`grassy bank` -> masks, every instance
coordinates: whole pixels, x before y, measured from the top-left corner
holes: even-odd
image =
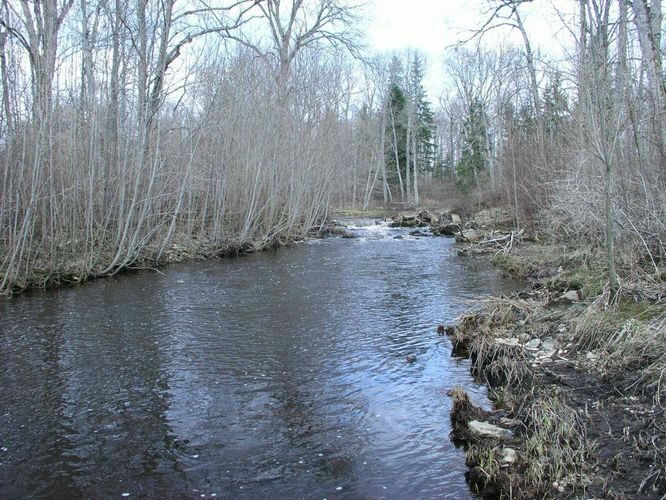
[[[515,245],[511,250],[490,253],[496,265],[510,275],[531,281],[530,290],[486,301],[480,309],[462,317],[458,326],[447,330],[456,351],[470,356],[473,374],[489,385],[496,411],[479,414],[460,390],[454,391],[453,437],[466,448],[471,483],[483,496],[531,497],[662,498],[666,493],[666,308],[664,275],[632,266],[620,268],[621,289],[613,295],[608,288],[601,253],[555,243],[534,242]],[[468,422],[480,418],[513,431],[509,438],[480,438],[469,433]],[[514,462],[503,460],[506,447],[517,451]]]

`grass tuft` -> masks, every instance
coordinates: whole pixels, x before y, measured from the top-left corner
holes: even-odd
[[[524,477],[525,482],[534,490],[549,491],[555,483],[560,487],[577,487],[585,485],[587,481],[586,473],[590,467],[589,463],[595,447],[587,440],[585,421],[555,393],[536,398],[532,406],[526,412],[525,419],[528,423],[528,436],[524,444],[524,460],[527,466]]]

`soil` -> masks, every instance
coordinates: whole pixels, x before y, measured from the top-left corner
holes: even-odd
[[[590,484],[584,493],[587,498],[649,498],[662,499],[666,494],[666,486],[664,465],[666,457],[666,434],[664,408],[655,408],[650,397],[640,392],[628,389],[635,381],[635,375],[627,372],[616,373],[611,377],[601,377],[571,363],[554,365],[550,374],[541,374],[542,382],[557,384],[566,398],[566,403],[584,416],[588,440],[595,445],[596,462],[590,473]],[[661,421],[661,429],[657,425]]]

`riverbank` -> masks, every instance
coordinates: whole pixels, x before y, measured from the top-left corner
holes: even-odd
[[[470,484],[484,497],[511,497],[664,498],[666,491],[666,299],[663,269],[661,276],[626,267],[620,270],[621,289],[612,295],[607,287],[602,252],[545,242],[512,241],[511,246],[483,245],[461,248],[461,254],[489,254],[495,264],[510,276],[530,281],[532,289],[486,301],[481,308],[463,316],[455,327],[442,328],[451,338],[455,354],[469,356],[473,374],[488,385],[495,408],[491,412],[474,407],[461,389],[453,390],[452,439],[466,450]],[[475,422],[486,422],[494,427],[479,429]]]
[[[108,277],[124,273],[149,270],[157,270],[169,264],[179,263],[191,260],[201,260],[237,256],[253,252],[260,249],[258,243],[248,242],[239,243],[231,241],[221,245],[213,245],[206,242],[196,242],[176,241],[163,248],[159,245],[150,245],[144,248],[133,258],[108,270],[97,269],[81,262],[74,249],[69,257],[64,253],[58,263],[36,262],[29,271],[25,273],[18,279],[10,283],[5,293],[0,295],[15,296],[36,289],[46,289],[83,284],[92,280]],[[97,260],[104,262],[112,262],[114,258],[113,253],[100,250],[100,254],[107,254]],[[274,239],[266,248],[287,244],[289,240]],[[4,276],[0,268],[0,283]]]
[[[28,270],[6,284],[6,289],[0,288],[0,297],[18,295],[34,289],[46,289],[83,284],[92,280],[132,272],[150,270],[156,271],[167,265],[195,260],[205,260],[240,256],[260,251],[277,249],[303,240],[335,236],[345,237],[345,226],[336,222],[336,218],[346,219],[365,218],[386,219],[396,214],[396,210],[389,208],[366,211],[343,209],[332,211],[330,216],[311,227],[293,228],[287,231],[272,230],[259,237],[247,239],[231,238],[223,242],[213,242],[204,237],[188,237],[182,234],[175,234],[166,245],[159,238],[136,249],[133,255],[124,256],[118,264],[110,268],[108,264],[115,260],[115,252],[109,248],[97,248],[94,252],[94,262],[84,256],[89,254],[90,249],[77,247],[77,242],[69,241],[58,245],[57,259],[39,259],[33,262]],[[8,271],[0,266],[0,287]],[[0,246],[0,255],[4,249]]]
[[[110,269],[104,269],[106,264],[98,266],[82,261],[80,255],[86,253],[73,248],[65,249],[57,262],[35,262],[31,269],[19,279],[11,283],[3,295],[9,296],[16,295],[35,289],[46,289],[83,284],[92,280],[113,276],[119,274],[150,270],[157,271],[167,265],[196,260],[205,260],[236,257],[260,251],[276,249],[303,240],[334,235],[334,224],[325,221],[312,228],[282,233],[277,232],[271,235],[248,240],[231,239],[221,243],[214,243],[205,238],[187,238],[177,234],[167,246],[160,242],[145,245],[132,257],[125,258],[122,262]],[[114,254],[111,250],[98,249],[96,261],[106,263],[114,261]],[[0,284],[3,279],[3,272],[0,268]]]

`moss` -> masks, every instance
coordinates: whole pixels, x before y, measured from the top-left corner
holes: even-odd
[[[572,269],[564,270],[556,275],[546,280],[545,284],[546,288],[554,291],[563,292],[569,290],[580,290],[584,297],[595,297],[602,294],[606,283],[606,277],[604,271],[597,269],[593,269],[582,267],[577,267]]]
[[[553,274],[563,263],[562,258],[563,252],[561,247],[557,245],[526,244],[522,246],[510,253],[498,253],[493,258],[493,263],[498,267],[516,278],[543,277]]]
[[[519,258],[513,254],[497,253],[499,254],[494,255],[492,259],[493,264],[511,276],[524,279],[529,277],[539,269],[532,265],[527,265]]]
[[[666,305],[652,303],[645,301],[637,301],[627,297],[623,297],[614,312],[614,314],[618,321],[624,321],[632,319],[643,321],[648,321],[666,314]]]

